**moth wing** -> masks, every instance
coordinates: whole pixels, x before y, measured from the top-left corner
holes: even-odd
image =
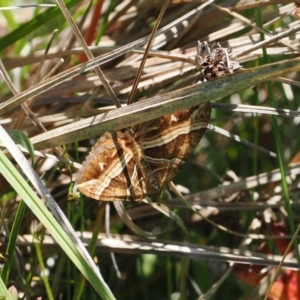
[[[186,160],[200,141],[206,130],[210,118],[211,110],[210,103],[206,103],[198,106],[176,112],[175,113],[158,118],[148,123],[144,123],[144,127],[141,131],[141,144],[145,154],[145,158],[148,162],[157,181],[161,187],[172,180],[186,161]]]
[[[82,168],[78,171],[76,181],[77,186],[80,192],[89,197],[99,200],[107,201],[130,200],[139,200],[145,198],[144,187],[144,181],[138,166],[135,164],[130,146],[130,140],[127,135],[121,132],[117,132],[113,134],[109,133],[102,135],[94,146],[83,164]]]

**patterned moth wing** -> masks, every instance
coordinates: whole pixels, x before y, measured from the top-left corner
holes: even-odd
[[[149,165],[161,189],[163,185],[169,183],[175,176],[186,161],[189,156],[200,141],[206,130],[210,118],[211,110],[210,103],[206,103],[199,106],[184,110],[178,111],[172,114],[141,124],[141,135],[140,144],[144,151],[145,158]]]
[[[133,152],[136,148],[131,134],[127,132],[118,131],[113,133],[108,132],[101,136],[90,152],[83,164],[82,168],[78,171],[76,181],[77,186],[80,192],[89,197],[99,200],[107,201],[122,200],[131,200],[133,195],[138,199],[142,199],[145,191],[144,179],[138,166],[135,161]]]
[[[138,125],[131,131],[118,131],[114,133],[106,133],[100,137],[83,164],[82,168],[77,174],[76,183],[80,192],[89,197],[99,200],[107,201],[130,200],[141,200],[147,197],[151,199],[158,199],[163,185],[171,181],[185,162],[188,156],[199,142],[204,134],[210,117],[211,110],[209,102],[199,106],[184,110],[179,111]]]

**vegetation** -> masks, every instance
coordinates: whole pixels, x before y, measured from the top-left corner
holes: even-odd
[[[0,138],[1,256],[3,263],[0,284],[0,295],[9,299],[39,299],[176,299],[299,299],[299,255],[297,238],[299,219],[299,153],[300,143],[298,131],[299,89],[299,2],[285,0],[253,1],[213,1],[200,10],[201,1],[170,0],[160,23],[159,29],[150,49],[132,105],[126,107],[145,48],[165,1],[100,1],[59,0],[51,5],[26,6],[8,9],[10,1],[2,1],[0,23],[1,70],[3,79],[0,83]],[[194,106],[211,100],[212,110],[209,127],[193,154],[174,180],[174,186],[166,186],[160,203],[133,202],[102,203],[88,198],[76,192],[75,174],[99,136],[105,132],[122,129],[185,108]],[[194,64],[198,40],[232,49],[233,58],[244,67],[234,74],[199,84],[193,84],[200,75]],[[101,69],[122,107],[117,109],[99,74]]]

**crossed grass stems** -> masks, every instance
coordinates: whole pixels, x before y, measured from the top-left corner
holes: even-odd
[[[180,192],[179,192],[174,184],[170,183],[170,186],[173,191],[184,201],[187,206],[198,214],[203,218],[204,218],[210,222],[211,223],[215,225],[220,229],[231,233],[237,235],[245,237],[250,237],[251,235],[246,235],[237,233],[233,231],[227,229],[221,226],[216,225],[215,223],[211,221],[206,218],[200,213],[191,205],[186,201],[184,199]],[[126,217],[126,218],[123,217],[123,219],[128,226],[136,232],[135,228],[137,227],[132,224],[130,226],[130,217]],[[121,208],[122,211],[123,209],[123,213],[119,215],[123,216],[126,215],[128,214],[125,212],[125,209]],[[257,235],[253,235],[252,234],[252,238],[259,238],[259,236]],[[119,206],[119,209],[116,209],[119,211],[122,204],[120,203],[116,205]],[[149,233],[146,233],[145,236],[148,236]],[[273,153],[269,153],[269,154],[274,155]],[[139,80],[137,79],[135,82],[136,82]],[[131,196],[134,198],[134,195]],[[223,276],[222,281],[224,278]],[[266,238],[266,236],[263,237]]]
[[[191,209],[209,222],[220,229],[235,235],[243,237],[249,237],[254,239],[269,238],[276,238],[276,236],[270,236],[254,234],[242,234],[218,225],[202,215],[202,214],[186,201],[182,195],[171,181],[170,186],[171,190]],[[272,37],[268,41],[264,41],[253,46],[246,50],[234,55],[238,56],[242,56],[244,54],[251,53],[253,50],[261,48],[262,46],[266,46],[273,42],[278,41],[282,38],[294,32],[298,31],[299,27],[295,27],[291,29]],[[276,157],[276,154],[270,151],[268,151],[256,145],[246,141],[234,135],[222,132],[223,131],[214,126],[210,125],[209,128],[217,131],[247,145],[266,153],[272,156]],[[122,203],[118,203],[119,209],[124,210],[122,214],[120,214],[124,221],[134,232],[138,233],[144,232],[144,236],[150,236],[149,233],[143,231],[137,230],[135,225],[129,223],[131,219],[129,216],[124,219],[124,215],[128,215],[123,207]],[[158,52],[153,52],[149,51],[152,56],[157,56],[164,57],[172,59],[172,55],[166,53]],[[203,61],[199,62],[199,54],[196,58],[196,62],[195,64],[199,66]],[[288,80],[281,78],[277,78],[278,81],[284,82],[288,82]],[[147,51],[139,51],[137,50],[133,52],[147,54]],[[278,113],[284,115],[286,111],[277,110]],[[256,107],[252,109],[252,113],[258,111]],[[241,107],[241,111],[243,111],[243,105],[238,105],[235,107]],[[149,202],[150,199],[145,199],[146,202],[152,205],[151,201]],[[224,108],[230,107],[230,105],[223,105],[223,109]],[[136,78],[134,85],[138,82],[138,78]],[[295,50],[295,47],[291,46],[290,47]],[[227,53],[227,63],[229,58]],[[292,236],[286,236],[286,238],[290,238]],[[132,198],[134,199],[134,194],[132,194]],[[214,43],[212,47],[216,46]],[[284,43],[284,44],[289,46],[288,44]],[[224,191],[222,194],[225,195]],[[188,62],[192,62],[191,60]],[[178,59],[178,57],[175,58]],[[215,106],[218,107],[218,105]],[[130,182],[127,183],[130,184]],[[157,199],[154,200],[157,201]]]

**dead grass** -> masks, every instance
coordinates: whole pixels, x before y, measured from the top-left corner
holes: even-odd
[[[129,1],[117,1],[104,22],[103,16],[93,23],[93,15],[97,15],[96,5],[86,12],[88,3],[83,1],[68,9],[84,37],[91,40],[91,51],[95,58],[87,61],[77,40],[73,37],[71,27],[60,14],[46,22],[49,11],[42,8],[36,16],[33,9],[22,9],[31,22],[36,21],[35,28],[16,22],[17,30],[7,16],[1,20],[0,32],[5,32],[0,40],[4,68],[9,78],[1,83],[0,125],[6,130],[18,129],[30,139],[35,148],[45,154],[54,154],[59,158],[78,163],[73,165],[35,156],[33,168],[55,200],[66,214],[75,230],[83,232],[82,240],[89,246],[92,238],[91,234],[98,221],[102,225],[93,256],[107,284],[117,299],[175,299],[178,292],[182,299],[257,299],[265,294],[267,286],[258,280],[255,289],[247,287],[236,278],[250,277],[247,268],[231,273],[232,269],[228,262],[239,262],[269,266],[277,265],[285,249],[279,248],[276,238],[285,234],[287,244],[299,222],[298,212],[299,150],[298,120],[299,116],[298,67],[299,22],[294,13],[296,7],[293,1],[219,1],[183,20],[155,38],[140,80],[134,105],[125,107],[141,60],[144,45],[162,6],[162,1]],[[176,198],[172,192],[167,191],[161,206],[138,203],[125,203],[126,211],[131,218],[121,220],[117,213],[118,207],[111,209],[110,225],[114,238],[105,237],[97,201],[81,198],[76,202],[68,201],[74,198],[73,174],[101,133],[133,125],[179,109],[181,105],[192,106],[208,100],[214,101],[210,124],[227,131],[232,139],[218,133],[217,129],[208,131],[193,155],[174,181],[190,206]],[[30,297],[50,298],[41,275],[41,266],[35,263],[36,251],[32,245],[33,225],[39,223],[28,209],[25,214],[16,240],[21,273],[16,272],[14,259],[11,266],[8,286],[14,284],[21,293],[28,285]],[[198,40],[212,43],[217,41],[224,47],[231,47],[245,70],[233,75],[232,84],[227,77],[190,88],[190,95],[185,92],[199,75],[193,63]],[[42,249],[42,260],[53,259],[54,267],[47,267],[51,289],[55,299],[61,297],[98,297],[91,287],[78,291],[83,281],[77,270],[46,231]],[[3,224],[11,229],[20,198],[1,177],[0,184]],[[200,6],[199,1],[171,1],[161,23],[162,28]],[[97,74],[92,69],[99,65],[123,108],[116,109]],[[265,43],[265,54],[262,48],[253,49],[254,45],[292,28],[296,29],[275,43]],[[109,255],[111,251],[118,253],[117,262],[123,279],[118,279]],[[275,245],[272,257],[260,250],[265,243]],[[104,33],[98,45],[94,44],[95,36],[101,31],[100,26],[104,26]],[[290,259],[290,267],[299,268],[297,261]],[[58,31],[49,45],[52,33],[57,27]],[[7,252],[4,238],[1,253]],[[288,84],[284,84],[278,76],[286,77]],[[25,109],[34,116],[34,120],[24,113]],[[253,144],[240,143],[238,139],[243,139]],[[16,20],[17,11],[9,11]],[[156,239],[146,239],[138,236],[152,236]],[[263,83],[273,78],[271,86]],[[268,153],[262,153],[258,147],[266,149]],[[281,182],[283,171],[287,176]],[[33,283],[30,272],[36,276]],[[263,26],[259,25],[261,13]],[[69,266],[67,271],[61,264]]]

